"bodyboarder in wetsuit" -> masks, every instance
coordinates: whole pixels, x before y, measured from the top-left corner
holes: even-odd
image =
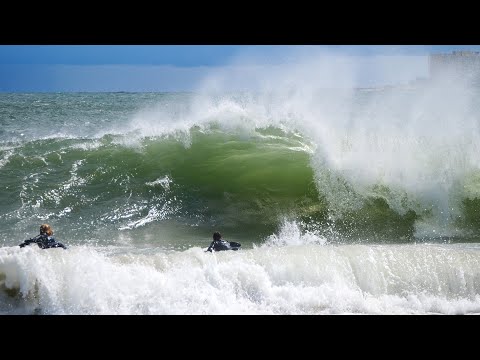
[[[206,251],[212,252],[212,251],[233,250],[238,250],[238,249],[241,245],[237,243],[228,242],[222,239],[222,235],[218,232],[214,232],[213,235],[213,240],[212,242]]]
[[[32,243],[36,243],[39,247],[43,249],[60,247],[67,250],[66,246],[59,242],[57,242],[53,236],[53,231],[50,226],[51,225],[45,224],[40,225],[40,234],[33,238],[26,240],[18,246],[24,247]]]

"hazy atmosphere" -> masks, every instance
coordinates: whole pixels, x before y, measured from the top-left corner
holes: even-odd
[[[446,52],[465,49],[478,50],[480,46],[424,46],[420,45],[396,46],[341,45],[337,46],[289,46],[275,45],[269,46],[211,45],[44,45],[0,45],[0,92],[143,92],[196,91],[207,83],[210,88],[224,91],[247,90],[259,90],[269,85],[276,86],[278,81],[313,82],[320,87],[365,87],[404,83],[428,75],[428,53]]]

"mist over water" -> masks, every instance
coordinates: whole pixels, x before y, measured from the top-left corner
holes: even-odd
[[[452,314],[478,313],[480,277],[478,243],[480,201],[478,87],[472,82],[453,80],[450,73],[430,80],[410,81],[425,75],[425,58],[397,56],[362,59],[324,52],[306,56],[291,64],[256,65],[244,58],[210,74],[200,88],[193,93],[108,93],[0,94],[0,225],[0,314],[242,314],[433,313]],[[18,248],[22,240],[36,235],[39,224],[46,222],[53,226],[56,238],[70,249]],[[227,240],[243,243],[240,252],[204,253],[214,231],[220,231]],[[358,86],[363,77],[370,79],[368,86]]]
[[[476,222],[471,214],[477,210],[476,195],[478,133],[478,85],[456,78],[446,71],[429,80],[424,80],[428,73],[421,65],[422,57],[394,56],[375,57],[367,64],[352,57],[320,52],[315,57],[305,58],[297,64],[288,66],[272,66],[269,71],[255,72],[258,89],[257,96],[235,101],[225,100],[216,105],[218,109],[230,111],[229,125],[236,124],[234,113],[242,119],[242,126],[251,125],[242,118],[253,119],[255,129],[271,126],[298,134],[309,143],[310,159],[320,197],[327,200],[330,217],[346,219],[349,227],[378,221],[388,226],[386,218],[375,219],[375,213],[381,206],[391,212],[390,221],[409,223],[401,238],[431,238],[476,236]],[[201,91],[217,93],[235,79],[236,74],[222,72],[208,79]],[[385,87],[367,88],[357,86],[362,71],[368,73],[371,79],[388,79]],[[378,233],[378,228],[371,231]]]

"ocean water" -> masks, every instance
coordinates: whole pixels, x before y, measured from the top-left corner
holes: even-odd
[[[379,89],[325,89],[312,92],[286,91],[247,93],[0,93],[0,314],[422,314],[480,314],[480,127],[478,90],[463,86],[438,85]],[[41,223],[50,223],[57,239],[69,248],[42,250],[35,246],[19,248],[18,243],[37,234]],[[242,243],[241,251],[206,253],[214,231],[220,231],[225,239]]]

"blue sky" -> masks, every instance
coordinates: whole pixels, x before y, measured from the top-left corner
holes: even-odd
[[[260,45],[247,46],[243,45],[0,45],[0,92],[114,91],[194,91],[213,78],[222,77],[222,86],[228,84],[233,88],[247,88],[271,69],[287,65],[291,69],[296,64],[302,69],[306,61],[316,73],[313,59],[324,59],[328,54],[353,59],[362,65],[356,67],[355,85],[361,86],[404,81],[427,75],[427,57],[429,53],[449,52],[455,50],[467,50],[480,51],[480,45],[454,45],[431,46],[419,45],[409,46],[391,45],[387,46],[373,45],[304,46],[294,45],[289,46],[277,45],[268,46]],[[384,60],[399,58],[405,65],[396,65],[389,67]],[[325,68],[329,63],[321,62]],[[380,66],[384,71],[378,73]],[[399,67],[403,71],[398,74]]]

